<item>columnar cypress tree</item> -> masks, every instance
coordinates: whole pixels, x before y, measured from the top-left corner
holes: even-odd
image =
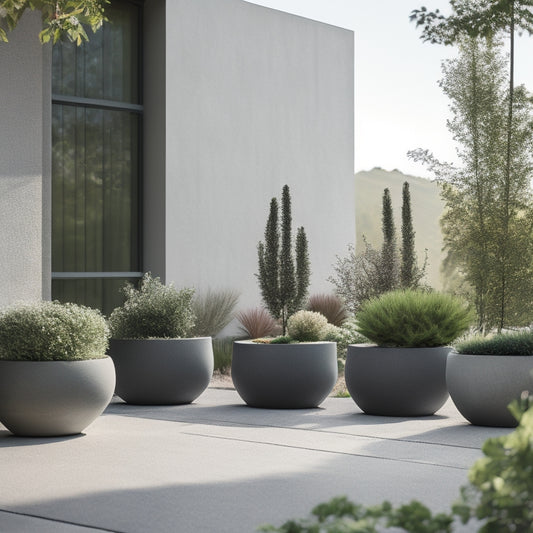
[[[287,322],[290,315],[304,306],[309,284],[309,263],[307,247],[307,239],[303,228],[298,228],[296,243],[296,273],[292,251],[291,227],[292,223],[291,204],[289,187],[285,184],[282,194],[281,251],[279,245],[280,235],[278,217],[278,203],[275,197],[271,200],[269,216],[265,232],[265,245],[261,241],[258,245],[259,281],[263,302],[274,318],[281,319],[283,334],[285,334]]]
[[[404,182],[402,192],[402,244],[401,253],[400,282],[402,288],[411,288],[415,285],[416,281],[415,271],[417,267],[416,263],[415,242],[415,233],[413,229],[411,210],[410,195],[409,186],[408,182]]]
[[[383,241],[381,257],[382,266],[381,267],[381,280],[382,292],[386,292],[396,288],[397,282],[397,259],[396,242],[395,227],[390,192],[388,188],[384,189],[382,205],[382,223]]]
[[[296,242],[296,269],[297,291],[295,303],[295,310],[303,308],[308,296],[308,289],[310,281],[310,263],[308,253],[308,243],[304,228],[300,226],[297,231]]]

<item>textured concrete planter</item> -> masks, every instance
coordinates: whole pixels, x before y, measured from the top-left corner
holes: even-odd
[[[146,405],[167,405],[188,404],[195,400],[208,386],[213,373],[214,363],[212,341],[210,337],[184,339],[111,339],[109,353],[115,364],[117,376],[116,394],[128,403]]]
[[[0,421],[13,433],[19,436],[46,437],[78,434],[103,412],[111,399],[115,384],[115,373],[112,360],[107,357],[102,359],[75,361],[0,361]]]
[[[515,427],[518,423],[509,411],[507,407],[510,402],[520,397],[522,391],[526,390],[533,394],[533,356],[514,356],[468,355],[451,352],[448,357],[446,376],[450,395],[460,413],[473,425],[503,427]]]
[[[337,365],[336,342],[303,343],[299,344],[260,344],[249,341],[236,341],[233,346],[232,369],[232,377],[235,388],[243,400],[250,406],[254,407],[287,409],[314,408],[324,401],[336,383],[338,374]]]
[[[347,388],[356,404],[367,414],[389,416],[426,416],[434,414],[446,402],[448,395],[445,376],[447,355],[450,347],[418,348],[389,348],[372,345],[349,345],[345,369],[345,377]]]

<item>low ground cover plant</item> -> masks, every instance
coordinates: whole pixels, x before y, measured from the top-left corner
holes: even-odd
[[[386,501],[370,508],[351,502],[345,497],[337,497],[314,508],[311,517],[298,520],[290,520],[279,527],[269,525],[261,527],[262,531],[285,533],[376,533],[386,531],[404,531],[410,533],[452,533],[458,520],[465,524],[474,519],[479,521],[478,533],[488,533],[513,532],[530,533],[533,529],[533,477],[531,473],[533,462],[533,415],[532,398],[526,395],[511,404],[510,409],[519,422],[517,429],[509,435],[488,439],[483,446],[484,457],[478,460],[469,471],[469,484],[462,488],[460,496],[450,512],[434,514],[421,502],[415,501],[396,507]]]
[[[7,360],[45,361],[58,360],[81,360],[105,358],[108,344],[109,330],[104,318],[98,310],[70,303],[63,304],[58,302],[37,302],[13,305],[0,312],[0,359]]]
[[[466,331],[474,319],[471,310],[459,299],[451,295],[441,293],[416,290],[396,290],[364,302],[357,314],[357,332],[380,346],[391,347],[429,347],[446,346]]]
[[[158,277],[153,278],[149,272],[143,276],[139,288],[135,288],[131,283],[127,283],[123,289],[125,300],[124,304],[113,311],[109,319],[112,337],[118,339],[169,338],[184,338],[190,336],[195,324],[195,317],[193,309],[193,303],[194,289],[188,288],[177,290],[172,283],[165,286]]]
[[[473,355],[513,355],[522,356],[533,355],[533,329],[528,329],[522,331],[503,333],[487,337],[479,336],[473,337],[456,344],[454,347],[457,353]]]

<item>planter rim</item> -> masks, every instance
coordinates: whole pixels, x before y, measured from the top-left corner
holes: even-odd
[[[109,359],[110,357],[108,354],[103,357],[97,357],[81,359],[63,359],[41,360],[19,359],[0,359],[0,364],[1,362],[22,363],[30,363],[34,364],[35,363],[78,363],[90,361],[95,361]]]
[[[533,357],[533,354],[520,355],[506,354],[466,354],[460,353],[454,350],[450,351],[450,355],[461,357],[472,357],[495,358],[499,359],[504,358],[522,358]]]
[[[260,346],[296,346],[309,345],[332,344],[336,344],[336,341],[326,341],[304,342],[282,343],[273,343],[275,344],[267,343],[254,342],[254,340],[235,340],[234,343],[247,344],[255,345]]]
[[[349,346],[357,347],[362,348],[371,348],[388,349],[392,349],[421,350],[425,350],[435,348],[451,348],[447,345],[429,346],[420,347],[420,346],[415,347],[405,346],[381,346],[374,343],[361,343],[357,344],[349,344]]]
[[[213,339],[209,336],[202,336],[200,337],[187,337],[165,338],[151,337],[145,338],[147,337],[141,338],[110,338],[110,341],[158,341],[162,342],[169,341],[188,341],[206,339]]]

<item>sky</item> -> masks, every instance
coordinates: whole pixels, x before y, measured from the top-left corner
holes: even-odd
[[[247,1],[352,30],[355,35],[355,172],[379,167],[389,170],[397,169],[407,174],[430,178],[431,176],[423,166],[408,159],[407,152],[417,148],[429,149],[442,161],[456,162],[456,148],[445,124],[450,115],[448,108],[449,102],[438,85],[441,74],[441,64],[444,59],[455,57],[455,48],[421,42],[420,32],[409,19],[409,12],[424,5],[433,10],[437,8],[445,13],[449,12],[449,0],[247,0]],[[533,37],[524,36],[517,39],[515,56],[516,60],[515,83],[523,83],[533,91]]]

